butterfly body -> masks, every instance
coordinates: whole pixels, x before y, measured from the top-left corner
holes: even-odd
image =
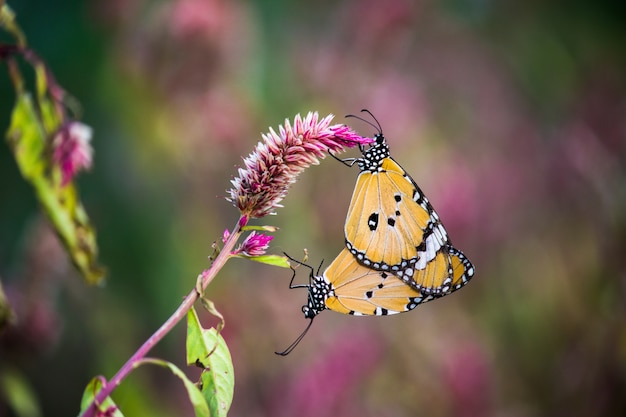
[[[383,135],[380,133],[375,136],[375,143],[368,148],[361,148],[363,157],[356,159],[360,171],[347,215],[345,227],[346,247],[362,265],[375,270],[391,272],[417,291],[427,295],[440,296],[449,293],[454,281],[451,272],[446,276],[431,273],[432,267],[452,269],[452,263],[439,256],[441,252],[448,253],[461,259],[465,272],[461,285],[465,283],[473,276],[474,268],[466,257],[452,246],[447,233],[438,215],[422,191],[404,169],[390,156],[389,148]]]

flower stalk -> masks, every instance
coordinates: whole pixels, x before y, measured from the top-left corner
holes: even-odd
[[[354,146],[371,143],[372,139],[361,137],[346,125],[329,125],[334,115],[329,115],[320,120],[318,114],[310,112],[305,118],[295,117],[293,127],[287,119],[284,125],[279,127],[278,134],[272,128],[257,145],[252,153],[244,159],[244,167],[239,169],[239,176],[231,181],[233,186],[229,193],[229,200],[240,210],[241,216],[231,232],[225,231],[222,238],[224,245],[213,261],[210,267],[199,276],[196,286],[185,298],[178,308],[132,356],[96,395],[93,401],[80,417],[97,416],[99,406],[126,377],[134,369],[142,362],[149,351],[179,322],[184,318],[230,257],[242,257],[261,262],[287,267],[288,265],[284,258],[265,254],[273,237],[253,230],[235,250],[234,248],[243,232],[253,229],[270,230],[262,227],[246,227],[250,218],[259,218],[273,213],[287,193],[289,186],[295,182],[299,174],[310,165],[317,164],[330,153],[337,153]],[[70,168],[85,168],[82,164],[86,159],[76,158]],[[75,140],[72,149],[79,148],[76,145],[89,143],[85,140]],[[88,155],[84,152],[78,155]]]
[[[188,312],[198,299],[200,295],[195,287],[185,298],[180,305],[175,311],[144,343],[128,360],[110,380],[103,387],[95,397],[92,403],[79,417],[93,417],[98,416],[96,404],[101,404],[137,365],[147,354],[165,335],[169,333],[176,324],[186,317]],[[232,255],[231,253],[242,233],[242,228],[246,223],[247,220],[242,217],[224,242],[224,246],[211,265],[209,269],[202,274],[201,288],[203,292]]]

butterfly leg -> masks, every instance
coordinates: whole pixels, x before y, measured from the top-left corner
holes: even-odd
[[[358,162],[358,158],[349,158],[343,159],[339,158],[335,155],[333,153],[329,152],[329,155],[338,161],[346,166],[350,167],[354,166],[354,164]]]

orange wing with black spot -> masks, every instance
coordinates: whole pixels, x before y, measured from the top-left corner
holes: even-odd
[[[330,283],[330,291],[325,301],[326,308],[345,314],[358,315],[389,315],[409,311],[418,305],[433,298],[429,296],[424,297],[420,292],[407,285],[397,277],[390,273],[373,270],[360,264],[345,247],[323,274],[323,278]]]
[[[401,167],[392,158],[386,158],[381,165],[382,170],[377,172],[363,171],[359,174],[346,219],[345,230],[346,239],[356,255],[376,268],[382,265],[400,265],[404,262],[416,259],[429,225],[437,222],[436,214],[423,194]]]

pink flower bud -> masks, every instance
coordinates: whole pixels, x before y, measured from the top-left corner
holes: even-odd
[[[253,231],[249,234],[241,245],[237,249],[232,252],[233,255],[237,255],[239,254],[247,256],[259,256],[264,255],[268,248],[269,248],[269,244],[274,237]]]
[[[92,128],[82,123],[73,121],[61,127],[54,137],[52,142],[53,150],[53,161],[60,167],[62,175],[62,185],[64,186],[71,182],[76,174],[81,170],[85,170],[91,168],[93,150],[90,144],[92,133]]]

